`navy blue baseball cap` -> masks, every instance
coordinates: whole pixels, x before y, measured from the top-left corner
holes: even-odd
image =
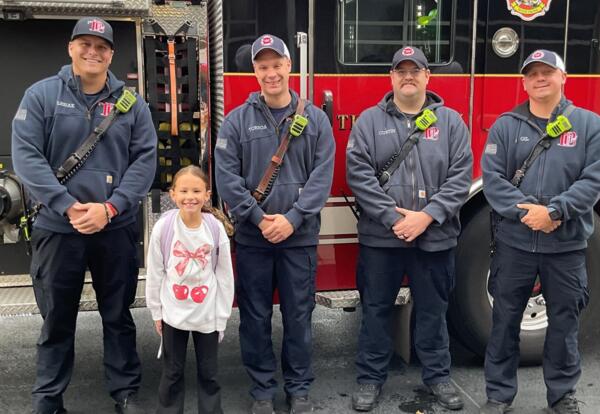
[[[285,43],[279,38],[273,35],[268,34],[264,34],[258,38],[253,42],[251,50],[252,58],[253,63],[256,59],[256,56],[262,51],[266,49],[272,50],[281,56],[284,57],[290,58],[290,54],[288,49]]]
[[[77,21],[72,33],[71,40],[73,40],[80,36],[87,35],[97,36],[107,41],[114,50],[113,30],[109,23],[98,17],[86,17]]]
[[[543,49],[539,49],[531,53],[524,61],[520,73],[524,74],[527,66],[533,63],[543,63],[556,69],[560,69],[562,72],[566,72],[565,64],[561,57],[555,52]]]
[[[407,46],[400,49],[395,53],[393,57],[391,69],[394,70],[401,62],[406,61],[411,61],[415,63],[420,69],[428,69],[428,63],[427,59],[424,54],[419,48],[415,48],[410,46]]]

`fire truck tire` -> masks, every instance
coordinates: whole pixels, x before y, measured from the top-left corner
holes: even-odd
[[[451,299],[448,316],[453,336],[478,356],[484,357],[492,322],[492,302],[487,290],[490,259],[489,252],[489,206],[475,212],[465,224],[458,243],[456,261],[456,284]],[[588,276],[588,289],[590,293],[590,301],[580,320],[580,346],[588,343],[600,335],[600,323],[593,317],[600,312],[600,243],[600,217],[595,213],[595,230],[590,239],[586,257]],[[546,318],[529,314],[529,322],[525,317],[521,327],[529,326],[521,331],[521,364],[525,365],[540,364],[542,360],[543,346],[547,322]]]

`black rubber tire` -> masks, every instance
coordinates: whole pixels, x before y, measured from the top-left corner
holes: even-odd
[[[453,336],[478,356],[484,357],[492,323],[492,309],[487,293],[487,277],[490,263],[489,248],[490,239],[489,224],[489,207],[485,206],[476,211],[465,224],[458,242],[456,262],[456,282],[448,313]],[[590,293],[590,301],[580,320],[580,342],[584,344],[596,337],[600,331],[597,315],[600,310],[600,253],[600,219],[595,215],[595,231],[590,239],[587,253],[588,285]],[[546,328],[535,330],[521,331],[521,365],[541,364]]]

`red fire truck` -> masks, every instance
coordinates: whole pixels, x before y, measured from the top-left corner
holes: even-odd
[[[520,62],[532,51],[539,48],[551,49],[564,56],[569,76],[564,93],[577,105],[600,113],[600,5],[597,0],[282,0],[170,1],[113,0],[37,2],[20,0],[0,1],[0,37],[5,40],[0,47],[7,61],[0,70],[5,83],[0,113],[0,167],[7,170],[0,178],[0,220],[4,220],[4,244],[0,244],[0,275],[15,275],[27,272],[27,259],[20,244],[11,242],[9,226],[16,221],[14,211],[20,200],[15,178],[10,175],[10,122],[25,88],[34,81],[53,74],[67,59],[66,44],[74,19],[85,14],[99,14],[115,25],[117,47],[112,69],[119,77],[127,79],[148,100],[159,136],[158,174],[139,220],[146,233],[140,249],[165,199],[164,192],[174,171],[191,161],[213,171],[211,148],[223,116],[258,88],[246,49],[262,33],[275,34],[289,43],[293,64],[292,86],[325,110],[331,120],[337,145],[334,180],[328,202],[323,211],[318,257],[317,302],[328,306],[352,309],[358,305],[354,276],[357,248],[356,221],[350,209],[354,201],[345,181],[345,146],[356,118],[390,89],[389,66],[394,51],[406,44],[422,48],[431,63],[430,89],[440,94],[449,106],[459,111],[470,130],[475,163],[470,198],[460,213],[463,227],[457,250],[457,276],[449,317],[454,336],[481,356],[490,331],[492,301],[486,290],[489,270],[489,209],[483,196],[479,160],[489,128],[500,113],[507,111],[525,99],[519,73]],[[523,362],[539,362],[547,323],[543,294],[537,284],[523,317],[521,340]],[[589,337],[600,333],[600,323],[593,316],[599,310],[600,270],[600,231],[598,227],[590,240],[587,258],[591,301],[581,321],[581,336]],[[407,350],[410,336],[410,293],[404,288],[398,298],[397,330],[400,350]],[[28,289],[22,277],[1,276],[0,286]],[[169,56],[169,41],[175,44],[176,51]],[[136,305],[144,304],[141,295]]]

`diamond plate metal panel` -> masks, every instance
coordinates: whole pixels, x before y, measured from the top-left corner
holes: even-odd
[[[0,317],[37,314],[39,310],[36,304],[34,293],[31,284],[31,279],[29,279],[29,285],[9,288],[3,287],[0,291]],[[86,311],[97,310],[97,304],[94,291],[91,283],[91,279],[88,274],[82,292],[79,309],[81,311]],[[130,307],[146,307],[145,296],[145,278],[143,275],[138,282],[134,303]]]
[[[353,308],[360,305],[360,296],[358,290],[347,290],[343,291],[334,291],[316,292],[315,299],[317,304],[330,308]],[[410,289],[406,287],[402,287],[399,292],[395,304],[398,305],[405,305],[409,303],[411,299]]]
[[[203,5],[198,6],[190,5],[183,7],[176,7],[168,5],[161,6],[153,5],[150,11],[150,17],[158,23],[163,29],[167,35],[174,35],[186,20],[190,22],[195,30],[189,32],[194,33],[202,40],[206,39],[208,29],[206,15],[206,7]],[[154,33],[144,31],[143,35],[151,35]],[[201,41],[200,46],[205,47]]]
[[[150,9],[150,0],[132,0],[96,1],[65,1],[61,2],[47,1],[0,0],[0,8],[6,8],[12,10],[21,10],[25,11],[28,17],[39,15],[70,15],[81,16],[90,15],[113,16],[140,17],[148,16]]]

